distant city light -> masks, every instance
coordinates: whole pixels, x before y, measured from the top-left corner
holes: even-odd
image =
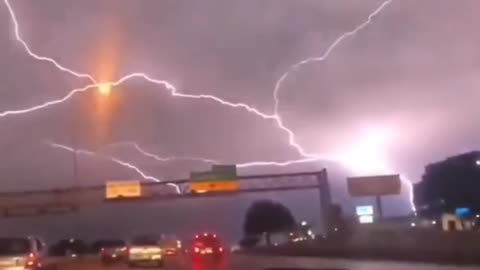
[[[480,218],[480,214],[476,214],[476,218]]]
[[[361,215],[363,216],[359,216],[359,221],[362,225],[363,224],[373,223],[374,220],[372,215]]]
[[[416,227],[416,223],[413,222],[409,225],[412,227]]]
[[[455,209],[455,213],[457,216],[461,216],[465,217],[470,215],[471,213],[471,209],[467,207],[460,207]]]
[[[307,221],[302,221],[301,224],[301,226],[307,226]]]
[[[356,206],[356,212],[357,216],[368,215],[372,215],[374,214],[374,210],[372,205],[364,205],[362,206]]]
[[[310,237],[313,233],[311,230],[308,230],[307,233]]]
[[[478,166],[480,166],[480,160],[476,160],[475,164]]]
[[[436,225],[436,221],[434,220],[433,219],[431,223],[433,224],[431,225]]]

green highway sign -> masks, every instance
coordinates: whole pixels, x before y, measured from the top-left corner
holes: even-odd
[[[220,181],[237,180],[237,175],[236,166],[234,165],[213,165],[210,171],[202,172],[192,172],[189,178],[193,181]]]

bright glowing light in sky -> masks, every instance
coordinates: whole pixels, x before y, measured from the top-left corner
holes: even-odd
[[[36,54],[22,37],[16,15],[8,0],[4,1],[12,20],[16,40],[22,45],[27,53],[36,60],[48,62],[60,70],[80,78],[87,78],[93,83],[81,88],[72,90],[63,97],[27,108],[0,112],[0,117],[29,113],[65,102],[76,94],[97,88],[102,95],[108,96],[113,88],[131,79],[140,78],[154,84],[160,85],[174,97],[197,99],[212,101],[227,107],[242,109],[266,120],[271,120],[288,135],[289,145],[295,148],[302,157],[298,159],[280,162],[270,161],[254,161],[237,165],[241,167],[262,166],[287,166],[293,164],[326,160],[340,162],[352,170],[367,173],[382,173],[389,170],[385,158],[386,154],[382,146],[382,138],[377,137],[383,134],[367,134],[354,143],[332,155],[325,155],[317,153],[311,153],[302,147],[297,141],[295,132],[286,126],[279,113],[279,92],[287,78],[301,67],[309,63],[325,61],[332,52],[346,39],[354,36],[369,25],[375,17],[383,11],[393,0],[388,0],[384,2],[372,12],[364,22],[356,26],[351,30],[340,35],[327,49],[321,56],[305,59],[289,67],[276,83],[273,91],[274,107],[274,114],[266,113],[245,103],[228,101],[216,96],[207,94],[188,94],[179,92],[177,88],[167,81],[155,79],[144,73],[137,72],[126,75],[112,82],[105,82],[98,84],[96,79],[92,75],[78,72],[64,66],[52,58]],[[162,161],[168,161],[175,158],[162,158],[146,151],[135,145],[136,150],[147,156]],[[145,178],[149,180],[137,167],[111,157],[111,160],[115,162],[135,170]],[[213,163],[217,161],[203,158],[194,158],[204,162]],[[67,151],[68,146],[55,145]]]
[[[395,133],[390,129],[383,127],[370,127],[354,137],[352,144],[347,144],[345,148],[340,150],[334,155],[337,159],[342,161],[345,166],[353,171],[353,173],[360,175],[365,175],[379,173],[389,173],[387,168],[390,168],[387,158],[387,152],[388,148],[393,141],[393,136]]]
[[[110,94],[112,90],[112,84],[108,83],[101,83],[103,84],[99,84],[98,87],[99,92],[104,96],[106,96],[110,95]]]

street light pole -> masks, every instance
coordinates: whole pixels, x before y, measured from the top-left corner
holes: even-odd
[[[76,112],[74,102],[72,102],[71,111],[71,144],[74,151],[72,151],[72,186],[75,187],[78,185],[78,166],[77,145],[77,141],[76,116]]]

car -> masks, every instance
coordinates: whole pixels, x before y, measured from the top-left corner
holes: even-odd
[[[226,251],[221,242],[219,238],[216,234],[208,233],[201,234],[197,234],[193,240],[193,243],[190,252],[193,260],[198,260],[211,258],[215,259],[219,259],[223,258]]]
[[[163,254],[167,256],[175,256],[179,254],[182,248],[181,241],[175,238],[171,238],[167,239],[163,239],[161,242],[161,247],[163,251]]]
[[[88,250],[88,245],[83,241],[79,239],[71,238],[69,239],[64,239],[59,241],[51,247],[50,251],[50,255],[58,257],[62,256],[75,258],[86,254]]]
[[[95,250],[100,249],[100,257],[103,264],[111,264],[115,263],[120,262],[126,259],[127,255],[127,249],[126,242],[122,240],[101,240],[103,241],[98,241],[94,244]]]
[[[145,265],[153,265],[159,267],[163,267],[164,263],[163,252],[161,248],[161,242],[159,238],[155,237],[148,237],[142,236],[134,239],[128,244],[127,251],[127,263],[129,267],[135,267]]]
[[[0,270],[25,270],[48,269],[56,269],[56,263],[47,256],[47,251],[46,246],[43,241],[36,237],[2,237],[0,240]]]

